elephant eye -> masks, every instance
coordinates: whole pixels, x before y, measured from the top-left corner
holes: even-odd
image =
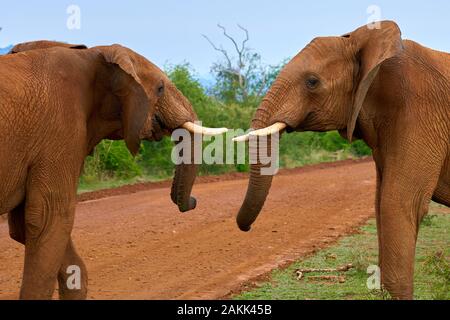
[[[315,77],[309,77],[306,81],[306,86],[310,89],[312,90],[317,88],[317,85],[318,87],[320,80]]]
[[[158,97],[162,96],[164,92],[164,85],[160,85],[157,90],[157,93]]]

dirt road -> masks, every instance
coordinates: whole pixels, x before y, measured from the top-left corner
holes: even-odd
[[[246,191],[247,181],[240,174],[229,178],[204,179],[196,185],[193,193],[198,199],[198,209],[181,215],[169,199],[170,190],[164,183],[148,190],[79,203],[73,235],[78,249],[85,261],[89,271],[89,299],[170,299],[221,298],[242,288],[245,284],[275,268],[330,244],[339,237],[352,231],[374,214],[374,198],[375,176],[374,164],[370,160],[356,163],[349,162],[284,171],[276,177],[265,207],[250,233],[239,232],[235,222],[235,217]],[[24,249],[9,238],[7,224],[3,223],[0,227],[0,299],[17,299],[20,285]]]

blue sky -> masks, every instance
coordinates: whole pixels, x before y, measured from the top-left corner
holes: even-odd
[[[90,46],[117,43],[125,45],[142,54],[160,66],[169,63],[189,62],[201,77],[207,77],[211,64],[221,56],[210,47],[201,34],[207,34],[214,42],[228,46],[216,24],[220,23],[228,28],[230,33],[238,37],[242,35],[236,25],[238,23],[246,27],[250,33],[249,45],[263,56],[264,63],[277,64],[287,57],[293,56],[315,36],[340,35],[366,23],[370,15],[366,9],[371,5],[380,6],[382,19],[392,19],[398,22],[405,37],[436,49],[450,51],[450,0],[411,1],[359,0],[324,1],[280,0],[273,1],[259,0],[156,0],[145,1],[133,0],[125,1],[103,0],[89,1],[85,0],[57,1],[44,0],[16,1],[0,0],[0,27],[4,28],[0,33],[0,48],[13,43],[42,39],[57,40],[75,43],[83,43]],[[70,30],[65,26],[69,16],[66,12],[68,5],[78,5],[81,10],[81,30]]]

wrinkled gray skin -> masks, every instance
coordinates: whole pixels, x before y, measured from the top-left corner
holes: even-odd
[[[285,66],[264,99],[253,118],[252,127],[257,130],[279,122],[287,124],[287,131],[322,131],[337,130],[350,140],[357,138],[363,139],[372,149],[377,171],[376,213],[379,244],[379,255],[383,286],[397,299],[412,299],[415,247],[420,221],[428,211],[430,199],[449,206],[450,200],[450,54],[426,48],[412,41],[402,40],[400,30],[394,22],[386,21],[381,23],[381,29],[371,29],[365,26],[341,37],[325,37],[315,39]],[[237,218],[237,222],[241,230],[248,231],[261,210],[270,188],[272,177],[260,175],[261,163],[251,166],[251,175],[246,196]],[[254,155],[258,150],[250,150]]]
[[[194,122],[197,118],[189,102],[175,87],[163,72],[146,59],[129,49],[118,45],[97,47],[88,49],[84,46],[45,41],[36,41],[15,46],[9,55],[0,57],[0,195],[0,213],[9,212],[10,237],[25,245],[25,262],[20,298],[25,299],[51,299],[57,279],[60,299],[85,299],[87,291],[87,273],[85,265],[75,250],[71,237],[75,209],[78,180],[86,157],[102,139],[124,139],[132,155],[137,153],[142,139],[158,140],[188,121]],[[190,195],[196,175],[196,165],[183,164],[177,166],[171,194],[172,201],[184,212],[195,208],[196,202]],[[68,290],[66,282],[68,276],[67,269],[71,264],[81,267],[82,285],[80,290]]]

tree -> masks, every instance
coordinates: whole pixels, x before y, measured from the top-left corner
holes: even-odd
[[[240,42],[231,36],[222,25],[218,24],[218,28],[222,30],[224,37],[230,41],[234,50],[234,54],[227,51],[222,45],[218,46],[205,35],[202,36],[209,42],[213,49],[221,53],[224,59],[213,64],[211,70],[217,80],[212,93],[220,100],[227,104],[232,103],[257,104],[266,92],[280,70],[281,66],[267,66],[262,63],[261,59],[261,55],[253,51],[248,45],[250,39],[248,30],[240,25],[237,26],[244,32],[244,39]]]
[[[165,67],[165,71],[170,79],[189,101],[193,104],[194,108],[198,106],[206,103],[209,97],[205,94],[204,89],[198,79],[194,76],[194,72],[190,64],[186,63],[175,65],[169,65]]]

